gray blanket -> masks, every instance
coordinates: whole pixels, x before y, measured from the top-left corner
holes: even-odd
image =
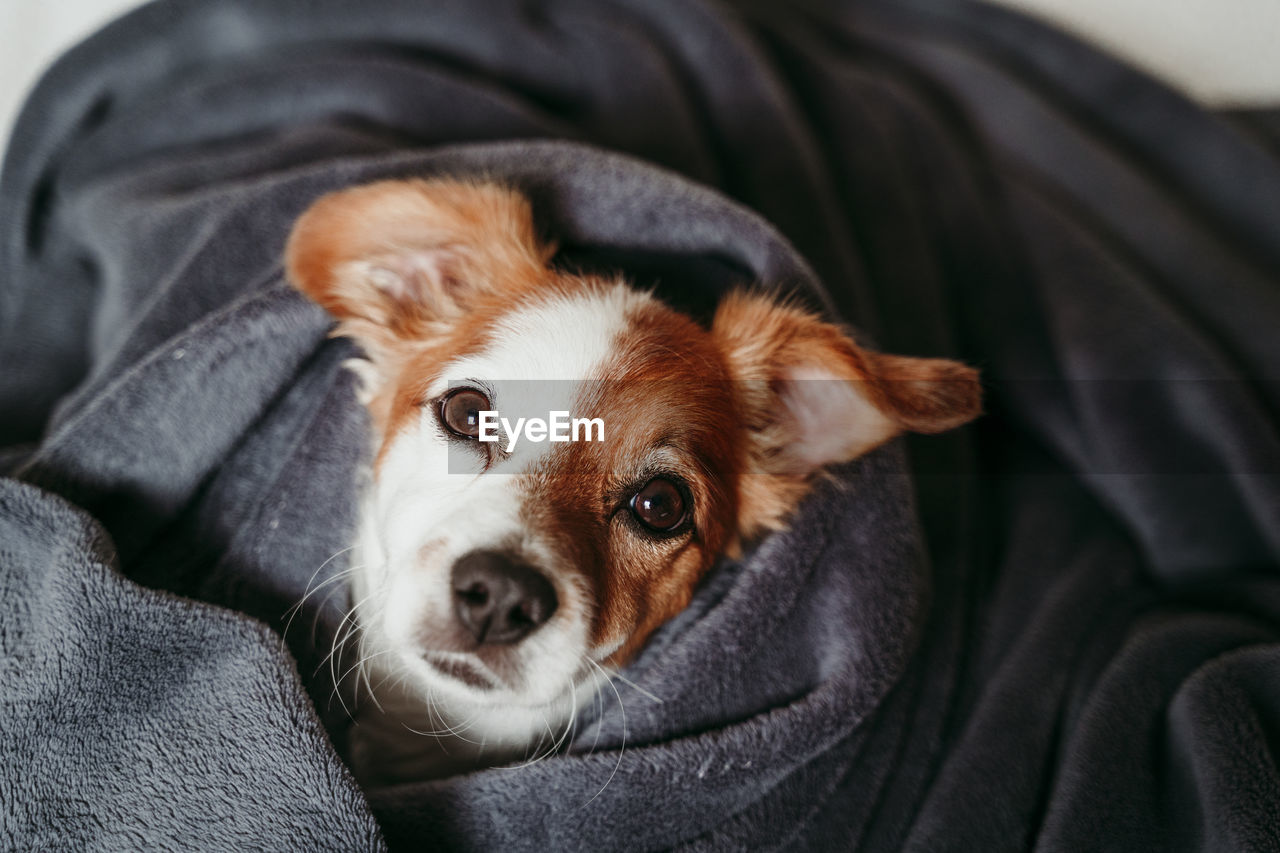
[[[0,462],[0,634],[0,842],[12,849],[828,849],[997,850],[1280,849],[1280,429],[1280,162],[1250,124],[1229,124],[1075,42],[1015,15],[967,2],[806,2],[287,0],[161,0],[76,47],[44,79],[23,110],[0,179]],[[893,444],[839,471],[806,502],[793,528],[714,572],[695,599],[589,711],[562,753],[524,767],[362,792],[342,765],[349,714],[332,647],[350,603],[332,577],[344,567],[365,428],[327,318],[282,282],[279,256],[292,219],[321,192],[377,177],[438,174],[495,176],[525,189],[563,264],[620,270],[698,315],[729,287],[753,280],[788,289],[891,351],[962,358],[984,370],[989,414],[962,433]]]

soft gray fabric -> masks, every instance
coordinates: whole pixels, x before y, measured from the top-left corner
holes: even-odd
[[[4,842],[7,849],[130,850],[250,849],[260,845],[322,850],[365,849],[380,844],[379,832],[357,788],[334,757],[319,721],[299,699],[302,687],[277,637],[264,627],[235,614],[139,587],[120,578],[108,534],[82,511],[30,485],[0,479],[0,600],[5,601],[0,629],[0,701]]]
[[[754,849],[1280,849],[1280,779],[1274,761],[1280,714],[1280,430],[1280,163],[1248,136],[1108,59],[1018,16],[966,2],[781,3],[343,0],[163,0],[124,19],[74,50],[46,76],[21,115],[0,181],[0,461],[17,479],[0,483],[0,836],[14,849],[379,849]],[[990,413],[962,433],[892,445],[840,471],[807,502],[794,527],[713,574],[689,610],[665,629],[581,725],[566,753],[523,767],[361,793],[341,766],[347,717],[325,658],[347,604],[340,588],[322,587],[285,631],[287,609],[343,566],[365,426],[325,316],[282,283],[278,256],[292,220],[320,192],[381,176],[491,174],[525,188],[563,263],[623,269],[700,316],[722,291],[745,280],[791,290],[897,352],[960,357],[983,369]]]

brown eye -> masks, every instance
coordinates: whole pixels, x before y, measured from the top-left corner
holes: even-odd
[[[439,404],[438,417],[442,425],[451,433],[461,437],[474,439],[478,437],[480,429],[480,412],[491,410],[490,402],[486,395],[472,388],[458,388],[448,393]]]
[[[656,532],[665,533],[673,531],[683,523],[686,517],[685,499],[679,488],[669,480],[662,478],[655,478],[642,487],[631,499],[630,506],[633,515],[646,527]]]

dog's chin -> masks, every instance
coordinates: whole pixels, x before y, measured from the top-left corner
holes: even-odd
[[[475,656],[463,653],[423,651],[417,647],[387,656],[389,670],[374,677],[373,703],[361,704],[351,736],[352,769],[363,784],[384,785],[438,778],[483,767],[528,761],[556,748],[568,739],[576,711],[586,695],[597,689],[594,666],[554,687],[545,683],[536,694],[510,688]]]

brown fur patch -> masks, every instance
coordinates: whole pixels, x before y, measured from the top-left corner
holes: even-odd
[[[579,417],[602,417],[607,427],[605,443],[575,442],[553,451],[529,484],[530,523],[552,531],[574,564],[585,573],[598,602],[591,640],[593,645],[622,643],[609,662],[619,664],[633,656],[652,632],[686,606],[697,583],[732,536],[736,507],[736,481],[741,455],[741,432],[734,427],[734,405],[725,365],[707,333],[685,317],[655,302],[632,314],[627,332],[616,343],[616,354],[600,379],[591,385]],[[693,522],[691,529],[671,537],[652,536],[631,516],[627,503],[636,490],[658,473],[677,478],[688,488]]]

